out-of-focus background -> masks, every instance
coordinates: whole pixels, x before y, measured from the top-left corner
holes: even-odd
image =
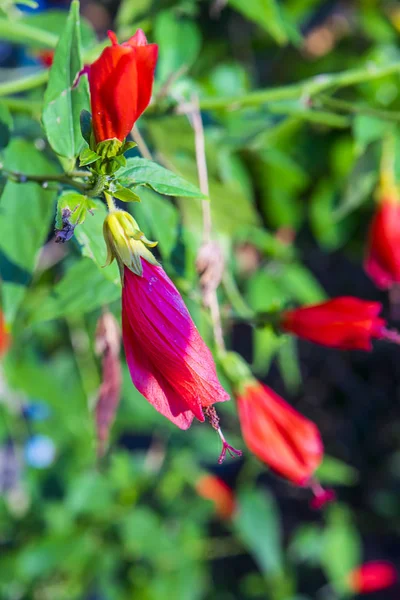
[[[61,247],[53,245],[53,213],[35,231],[46,244],[37,263],[32,260],[42,242],[30,241],[30,229],[0,219],[0,265],[3,309],[13,327],[13,343],[0,368],[0,600],[333,600],[347,596],[342,583],[352,568],[368,560],[387,560],[400,569],[400,348],[378,341],[372,353],[334,351],[288,338],[280,341],[269,328],[254,331],[246,324],[232,325],[228,313],[245,303],[262,312],[280,305],[312,303],[337,294],[382,301],[391,326],[400,327],[399,296],[379,292],[361,269],[368,226],[373,211],[382,141],[389,132],[398,136],[396,120],[385,113],[400,111],[398,72],[374,79],[367,77],[311,104],[306,85],[302,97],[250,103],[237,111],[230,100],[254,90],[293,84],[315,76],[353,69],[370,71],[400,59],[400,3],[395,1],[255,0],[81,0],[83,51],[97,55],[108,28],[126,40],[139,26],[160,49],[155,87],[156,105],[138,124],[154,158],[196,183],[193,132],[186,115],[177,115],[173,107],[197,97],[210,100],[203,110],[215,232],[229,260],[221,302],[229,344],[250,362],[255,373],[319,426],[327,455],[318,474],[322,482],[336,489],[338,501],[320,514],[308,508],[309,493],[278,478],[245,450],[244,457],[217,465],[220,442],[210,426],[198,424],[182,433],[154,411],[133,387],[123,359],[123,394],[106,456],[97,461],[91,408],[100,382],[100,366],[93,343],[96,324],[105,304],[120,319],[119,290],[88,258],[79,261],[81,250],[76,239]],[[162,262],[178,284],[201,331],[211,344],[209,321],[200,305],[194,258],[201,234],[200,203],[189,199],[173,201],[147,190],[133,212],[149,237],[158,239]],[[12,39],[13,22],[58,36],[64,28],[69,2],[43,2],[34,10],[3,0],[0,28],[0,84],[45,71],[51,62],[51,44],[28,35],[25,44]],[[44,139],[39,117],[42,85],[14,97],[31,105],[9,103],[14,138],[6,148],[21,171],[34,163],[47,173],[55,160]],[[219,514],[213,502],[201,496],[212,494],[207,474],[219,476],[231,489],[239,510],[231,518]],[[244,449],[233,401],[220,408],[221,419],[231,442]],[[400,584],[368,596],[373,600],[398,600]],[[37,214],[28,216],[37,228]]]

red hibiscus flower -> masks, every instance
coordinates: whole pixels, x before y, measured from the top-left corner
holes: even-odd
[[[355,569],[350,573],[347,580],[350,588],[355,593],[360,594],[379,591],[393,585],[397,580],[397,572],[393,565],[384,561],[372,561],[366,563]]]
[[[388,289],[394,284],[400,282],[400,203],[396,197],[390,197],[388,196],[383,198],[371,222],[368,239],[367,251],[364,266],[367,273],[374,282],[376,286],[382,289]]]
[[[382,309],[382,305],[378,302],[371,302],[348,296],[350,297],[339,297],[316,305],[301,307],[296,309],[283,312],[281,319],[281,327],[286,331],[318,344],[343,349],[351,349],[370,350],[372,338],[384,338],[397,341],[397,333],[386,330],[386,321],[378,316]]]
[[[148,44],[144,32],[139,29],[129,41],[119,45],[114,32],[108,32],[112,45],[104,49],[99,58],[87,68],[91,98],[92,120],[96,143],[113,138],[123,141],[131,130],[134,124],[149,104],[151,96],[155,69],[158,52],[158,46],[154,44]]]
[[[242,384],[240,391],[237,395],[238,411],[241,429],[244,440],[249,449],[263,462],[279,475],[300,486],[308,486],[313,490],[315,497],[311,504],[312,508],[320,508],[326,503],[334,499],[334,493],[329,490],[324,490],[313,477],[315,471],[323,459],[323,445],[319,431],[315,424],[303,416],[271,389],[257,381],[253,379]]]

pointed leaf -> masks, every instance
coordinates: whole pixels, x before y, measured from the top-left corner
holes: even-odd
[[[127,158],[127,164],[125,168],[119,170],[117,174],[120,183],[125,186],[142,185],[147,185],[157,192],[161,194],[183,197],[200,198],[206,198],[198,188],[181,177],[166,169],[154,162],[143,158],[135,158]]]
[[[274,498],[268,493],[258,489],[246,489],[240,493],[237,512],[234,519],[234,526],[239,537],[245,544],[259,565],[261,570],[267,574],[275,574],[281,572],[283,567],[282,544],[280,522],[280,516]]]
[[[44,321],[67,316],[82,315],[118,299],[121,292],[118,287],[106,279],[90,259],[82,258],[69,269],[53,289],[51,293],[30,316],[31,322]]]
[[[82,76],[78,85],[73,88],[76,77],[82,68],[79,11],[79,3],[75,0],[72,3],[67,23],[56,49],[52,66],[50,71],[49,80],[44,99],[44,106],[42,118],[44,127],[51,146],[56,153],[73,160],[79,153],[84,141],[82,137],[80,126],[80,115],[82,110],[87,108],[89,104],[89,98],[87,78]]]
[[[139,196],[134,192],[128,188],[126,188],[122,186],[118,186],[116,190],[114,191],[113,192],[113,196],[118,199],[125,202],[140,202],[141,200]]]
[[[79,158],[79,162],[80,166],[85,166],[93,163],[97,161],[100,157],[98,154],[89,148],[84,148],[80,153]]]
[[[56,191],[49,189],[44,189],[36,183],[16,183],[8,180],[1,198],[0,225],[0,248],[9,260],[28,272],[32,272],[35,266],[38,253],[47,236],[50,229]],[[20,138],[14,138],[5,151],[4,163],[5,169],[36,175],[56,173],[54,165],[47,160],[44,154],[36,149],[33,144]]]

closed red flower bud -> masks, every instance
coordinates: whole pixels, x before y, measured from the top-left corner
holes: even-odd
[[[397,580],[397,572],[393,565],[388,562],[382,561],[372,561],[366,563],[355,569],[350,573],[347,579],[349,587],[354,593],[361,594],[382,590],[393,585]]]
[[[323,446],[320,434],[315,424],[300,414],[270,388],[255,380],[243,384],[242,390],[237,396],[239,420],[244,440],[249,449],[262,461],[278,474],[301,486],[307,485],[323,457]]]
[[[214,503],[215,511],[221,519],[230,519],[234,514],[236,505],[234,495],[232,490],[223,480],[216,476],[212,475],[202,475],[197,481],[195,486],[198,494],[203,498],[211,501]]]
[[[200,422],[205,420],[203,410],[217,402],[228,400],[229,396],[218,381],[214,360],[210,351],[202,339],[178,291],[161,267],[141,258],[142,276],[138,275],[125,266],[122,296],[122,319],[123,341],[127,360],[133,382],[137,388],[156,409],[180,428],[187,429],[195,416]]]
[[[154,74],[159,47],[155,44],[148,44],[144,32],[139,29],[129,41],[119,45],[114,32],[108,32],[112,45],[105,48],[100,56],[87,70],[88,74],[91,98],[92,120],[95,139],[97,143],[114,138],[123,141],[131,130],[134,124],[149,104],[151,97]]]
[[[283,312],[281,319],[281,328],[286,331],[318,344],[343,349],[351,349],[370,350],[372,338],[384,338],[396,341],[397,333],[386,330],[386,321],[378,316],[382,309],[382,305],[378,302],[371,302],[352,297],[339,297],[316,305],[301,307],[296,309]]]

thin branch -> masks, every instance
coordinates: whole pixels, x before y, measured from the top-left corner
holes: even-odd
[[[371,64],[359,69],[355,69],[333,74],[321,74],[294,84],[250,92],[241,96],[233,97],[205,98],[200,100],[199,105],[201,110],[211,110],[216,109],[235,110],[249,106],[257,106],[265,103],[286,100],[300,99],[305,96],[311,97],[331,89],[337,89],[354,85],[386,77],[391,75],[400,73],[400,61],[381,67]],[[183,113],[187,112],[184,105],[178,110]]]
[[[16,43],[27,45],[34,43],[39,44],[48,48],[55,48],[58,41],[58,36],[50,32],[34,27],[16,19],[10,20],[0,16],[0,35],[1,39],[10,41]]]
[[[200,249],[197,261],[197,268],[203,272],[201,278],[203,285],[203,293],[204,303],[209,307],[216,346],[220,351],[225,352],[226,348],[224,341],[220,310],[217,294],[217,290],[223,274],[223,257],[219,245],[212,241],[212,222],[210,200],[202,200],[203,226],[203,244]],[[190,109],[187,114],[194,130],[196,159],[200,189],[204,195],[209,196],[209,189],[205,147],[204,128],[197,98],[194,98]]]
[[[194,98],[192,104],[193,108],[189,115],[195,134],[195,148],[197,167],[198,171],[199,185],[201,191],[205,196],[209,197],[208,173],[206,160],[205,145],[204,131],[202,119],[197,98]],[[211,241],[212,220],[211,213],[211,205],[209,200],[203,200],[202,203],[203,225],[203,242],[207,243]]]
[[[340,99],[328,97],[323,95],[315,100],[315,104],[319,103],[331,109],[352,114],[361,114],[393,122],[400,122],[400,112],[377,109],[367,106],[362,106],[345,101]]]
[[[47,189],[49,183],[52,182],[68,185],[75,188],[83,194],[87,195],[91,195],[92,185],[87,185],[77,181],[68,175],[66,174],[30,175],[15,171],[4,169],[0,162],[0,173],[12,181],[22,184],[25,183],[34,182]],[[89,172],[82,171],[73,173],[74,176],[85,177],[90,176]]]
[[[149,160],[152,160],[152,156],[150,151],[148,147],[137,126],[136,124],[132,129],[131,134],[133,139],[136,143],[140,152],[143,157]]]

